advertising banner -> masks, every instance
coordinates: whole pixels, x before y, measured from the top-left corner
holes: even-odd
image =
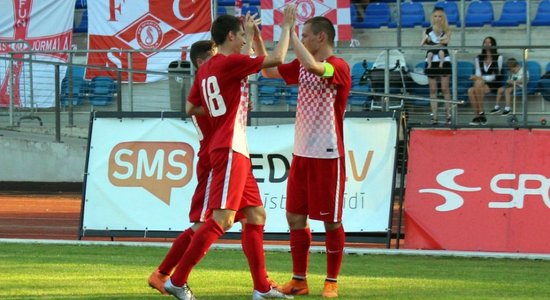
[[[53,107],[55,97],[54,64],[36,63],[31,64],[22,60],[31,60],[30,55],[18,54],[9,55],[9,52],[24,51],[45,51],[33,55],[32,60],[52,62],[66,62],[69,56],[65,53],[45,52],[70,50],[72,45],[72,35],[75,4],[75,0],[60,1],[56,0],[1,0],[0,6],[0,107],[9,106],[11,94],[13,94],[14,107]],[[10,81],[13,76],[13,91],[10,91]],[[60,71],[63,76],[65,68],[61,66]],[[10,59],[13,59],[13,67],[10,67]]]
[[[195,164],[199,145],[193,123],[179,119],[135,118],[130,119],[96,118],[93,124],[88,160],[82,230],[116,230],[181,231],[189,226],[188,217],[190,202],[196,185]],[[347,232],[386,232],[388,227],[397,131],[396,121],[390,118],[375,118],[363,119],[345,119],[346,150],[347,179],[344,207],[344,225]],[[286,181],[292,157],[294,125],[284,125],[249,127],[247,132],[253,172],[257,181],[267,214],[266,232],[288,232],[285,214],[286,194]],[[312,221],[311,225],[314,232],[324,232],[323,223]],[[230,231],[238,231],[241,226],[236,226]]]
[[[117,1],[88,1],[89,14],[88,43],[89,50],[110,50],[110,52],[92,52],[88,54],[87,63],[93,65],[115,68],[131,68],[137,71],[132,78],[134,82],[147,82],[165,79],[164,75],[147,74],[138,71],[167,71],[170,62],[175,60],[188,59],[179,51],[158,52],[160,50],[171,49],[184,50],[196,41],[210,38],[210,29],[212,22],[212,1],[154,0]],[[99,69],[88,68],[86,72],[86,78],[90,79],[96,76],[107,76],[116,77],[115,73]],[[131,54],[120,50],[145,50]],[[128,81],[128,73],[122,73],[122,80]]]
[[[327,18],[334,24],[336,32],[335,41],[349,41],[352,37],[352,31],[350,13],[350,0],[261,0],[262,36],[265,41],[278,41],[280,34],[280,25],[283,19],[283,13],[285,5],[292,3],[296,4],[297,8],[297,12],[296,25],[300,33],[305,21],[315,16],[323,16]]]
[[[550,130],[523,129],[481,130],[427,130],[415,129],[411,131],[405,199],[405,248],[418,249],[550,253],[550,236],[544,232],[550,225]]]

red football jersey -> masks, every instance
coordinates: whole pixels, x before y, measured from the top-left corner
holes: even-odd
[[[200,103],[196,97],[190,97],[188,101],[197,106],[202,105],[208,113],[213,130],[213,135],[210,144],[210,151],[221,148],[230,148],[248,157],[248,149],[246,141],[246,126],[248,107],[247,76],[259,72],[265,56],[253,58],[247,55],[237,54],[226,56],[222,54],[216,54],[198,69],[192,89],[200,91]]]
[[[343,119],[351,86],[351,76],[349,66],[343,59],[332,56],[325,60],[334,67],[334,73],[332,77],[326,77],[318,76],[307,71],[303,68],[297,59],[278,67],[279,72],[287,84],[299,84],[297,107],[294,150],[294,154],[299,156],[317,158],[335,158],[344,156],[343,135]]]

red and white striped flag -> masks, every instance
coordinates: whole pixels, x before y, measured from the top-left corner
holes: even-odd
[[[297,13],[296,24],[300,31],[304,22],[310,18],[316,16],[322,16],[326,17],[334,23],[336,31],[336,41],[346,41],[351,40],[352,36],[351,20],[350,15],[350,0],[262,0],[261,5],[262,31],[263,40],[270,41],[278,40],[280,35],[280,25],[283,19],[284,6],[290,3],[295,3],[297,7]]]

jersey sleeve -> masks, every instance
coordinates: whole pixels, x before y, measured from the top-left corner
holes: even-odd
[[[278,70],[280,74],[284,80],[287,84],[297,84],[299,81],[299,75],[300,63],[298,59],[295,59],[289,63],[280,65],[278,66]]]
[[[195,77],[195,79],[191,88],[189,94],[187,101],[196,106],[201,106],[200,89],[200,85],[197,79],[197,77]]]
[[[333,77],[328,79],[331,80],[331,83],[338,86],[338,85],[346,87],[347,86],[351,87],[351,78],[349,66],[346,61],[339,58],[334,57],[327,58],[327,62],[331,64],[334,68],[334,72]]]
[[[240,54],[231,54],[226,61],[225,59],[226,64],[225,66],[226,72],[230,72],[232,77],[243,78],[249,75],[259,72],[263,63],[265,56],[250,57],[251,56]]]

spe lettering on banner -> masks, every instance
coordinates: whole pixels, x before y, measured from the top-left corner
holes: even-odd
[[[170,204],[170,197],[172,189],[183,187],[189,183],[193,175],[193,160],[195,152],[192,146],[186,143],[176,142],[136,142],[122,142],[113,148],[109,156],[108,179],[114,186],[123,187],[142,187],[168,205]]]

